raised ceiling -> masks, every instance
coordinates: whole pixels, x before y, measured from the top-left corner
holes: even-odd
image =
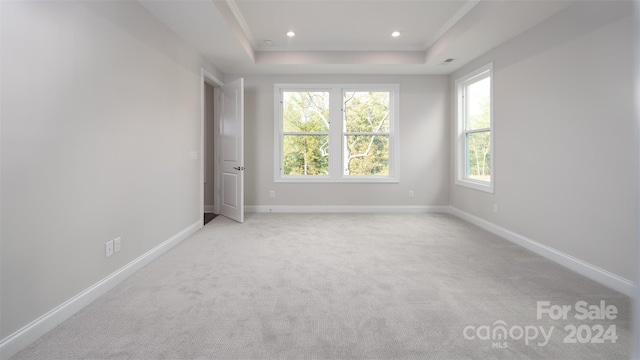
[[[475,3],[458,1],[439,2],[433,1],[277,1],[229,1],[228,4],[235,7],[238,11],[234,12],[240,20],[246,23],[245,31],[258,51],[281,51],[285,50],[328,51],[407,51],[425,50],[428,43],[438,39],[434,35],[447,25],[448,21],[465,13]],[[288,38],[285,33],[290,29],[296,33],[295,38]],[[398,31],[402,34],[397,37],[390,36],[393,31]],[[263,40],[272,40],[272,45],[265,44]],[[265,14],[277,14],[277,17],[265,16]]]
[[[574,2],[561,0],[291,0],[177,0],[173,1],[139,0],[150,12],[202,53],[225,74],[446,74],[454,71],[483,53],[533,27]],[[400,37],[391,37],[392,31],[400,31]],[[296,33],[294,37],[287,37],[288,30]]]

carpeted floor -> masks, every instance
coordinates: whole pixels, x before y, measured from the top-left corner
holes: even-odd
[[[446,214],[249,214],[243,225],[219,216],[203,229],[113,289],[13,358],[18,359],[499,359],[629,359],[632,338],[630,329],[632,300],[463,221]],[[558,305],[570,307],[566,319],[551,320],[548,312],[537,313],[547,300],[554,316]],[[616,319],[602,319],[595,311],[602,303],[617,310]],[[593,320],[579,319],[584,305],[594,305]]]

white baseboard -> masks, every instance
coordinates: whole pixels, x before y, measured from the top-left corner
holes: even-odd
[[[282,213],[416,213],[449,212],[449,206],[295,206],[297,205],[285,206],[254,205],[250,206],[245,206],[245,212],[263,213],[267,212]]]
[[[478,217],[465,212],[454,207],[449,207],[449,213],[510,241],[574,271],[584,276],[601,284],[626,295],[633,298],[636,296],[636,286],[634,282],[593,265],[548,246],[511,231]]]
[[[636,285],[631,281],[557,250],[451,206],[245,206],[245,212],[312,213],[423,213],[437,212],[449,213],[469,222],[553,261],[599,283],[633,298],[636,294]],[[203,223],[201,218],[198,222],[194,223],[113,273],[4,339],[0,340],[0,360],[6,360],[66,320],[103,294],[170,249],[200,229]]]
[[[303,213],[425,213],[436,212],[448,213],[467,221],[518,245],[576,272],[603,285],[633,298],[636,296],[636,286],[634,282],[560,251],[478,217],[451,206],[270,206],[245,206],[245,212]]]
[[[203,219],[189,226],[162,243],[135,259],[123,267],[76,295],[19,330],[0,341],[0,360],[6,360],[78,312],[86,306],[133,274],[203,227]]]

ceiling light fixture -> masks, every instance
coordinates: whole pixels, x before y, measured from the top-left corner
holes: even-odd
[[[395,31],[391,33],[391,36],[394,37],[398,37],[402,34],[398,31]]]
[[[296,34],[292,31],[289,31],[285,34],[289,37],[294,37],[295,35]]]
[[[265,45],[273,45],[273,41],[268,39],[264,40]]]

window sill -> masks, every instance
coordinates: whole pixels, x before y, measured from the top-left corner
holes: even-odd
[[[390,177],[364,177],[342,178],[337,178],[323,177],[317,176],[319,177],[294,177],[278,178],[274,179],[274,182],[279,183],[347,183],[390,183],[395,184],[399,183],[399,179]]]
[[[493,182],[478,181],[457,179],[455,183],[456,185],[473,189],[493,194],[494,192]]]

